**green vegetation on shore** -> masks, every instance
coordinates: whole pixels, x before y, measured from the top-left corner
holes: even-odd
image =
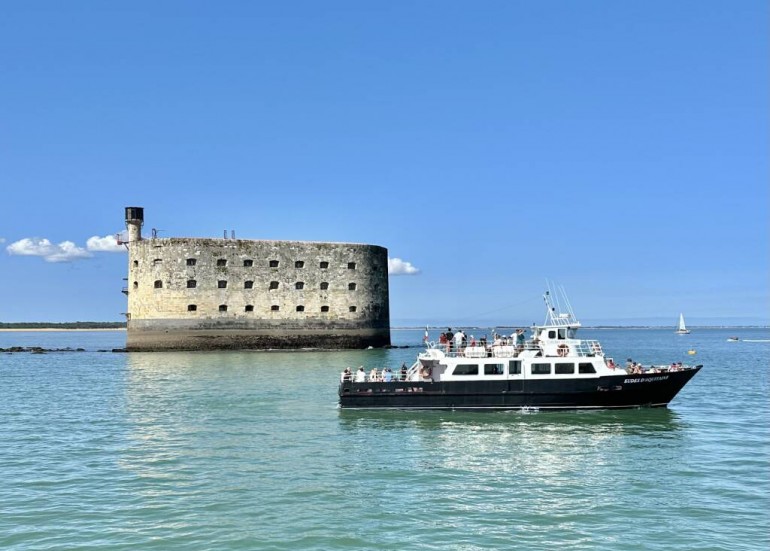
[[[121,329],[126,327],[126,322],[82,322],[65,322],[61,323],[43,322],[0,322],[0,329]]]

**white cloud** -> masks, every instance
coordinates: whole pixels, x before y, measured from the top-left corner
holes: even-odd
[[[398,258],[388,258],[388,275],[415,275],[420,273],[420,270],[411,264],[411,263]]]
[[[52,244],[48,239],[32,238],[24,238],[9,245],[6,249],[9,254],[13,255],[42,257],[47,262],[57,263],[60,262],[68,262],[93,256],[91,253],[81,247],[76,246],[72,241],[64,241],[56,245]]]
[[[88,251],[97,252],[127,252],[124,246],[117,243],[116,235],[108,235],[103,237],[95,236],[88,239],[86,243],[86,247]]]

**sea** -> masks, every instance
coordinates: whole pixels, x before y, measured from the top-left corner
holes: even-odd
[[[393,330],[393,344],[405,348],[327,352],[201,352],[131,353],[111,352],[126,345],[124,332],[1,332],[0,347],[34,346],[85,350],[40,353],[0,353],[0,549],[39,550],[165,549],[370,550],[765,550],[770,549],[770,329],[696,329],[688,336],[675,335],[672,329],[582,329],[582,337],[600,339],[607,354],[624,363],[628,357],[645,364],[679,361],[705,366],[666,409],[576,412],[364,412],[338,409],[336,392],[342,368],[398,366],[413,361],[423,340],[423,330]],[[469,328],[476,338],[492,330]]]

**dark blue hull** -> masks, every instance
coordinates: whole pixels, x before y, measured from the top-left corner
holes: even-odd
[[[701,366],[691,369],[663,373],[623,374],[595,378],[555,379],[539,379],[487,381],[415,382],[402,381],[392,382],[341,382],[339,389],[340,407],[364,409],[377,408],[410,409],[486,410],[545,409],[551,410],[665,407],[694,375],[700,370]]]

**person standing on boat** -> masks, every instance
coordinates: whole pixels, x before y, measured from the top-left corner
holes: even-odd
[[[465,336],[461,328],[457,333],[454,334],[454,343],[456,352],[459,354],[461,353],[461,349],[463,345],[463,341],[465,338]]]
[[[390,368],[384,368],[382,374],[382,378],[383,382],[391,382],[392,378],[392,373]]]
[[[347,382],[351,381],[352,375],[351,371],[349,367],[347,367],[342,373],[341,377],[341,381],[343,382]]]
[[[362,365],[357,370],[355,378],[355,382],[365,382],[366,378],[366,374]]]
[[[402,365],[400,371],[400,379],[401,381],[405,381],[407,376],[407,367],[406,363],[402,363]]]
[[[446,338],[448,345],[448,347],[447,352],[451,352],[453,349],[454,339],[454,335],[450,327],[449,329],[448,327],[446,334]]]

